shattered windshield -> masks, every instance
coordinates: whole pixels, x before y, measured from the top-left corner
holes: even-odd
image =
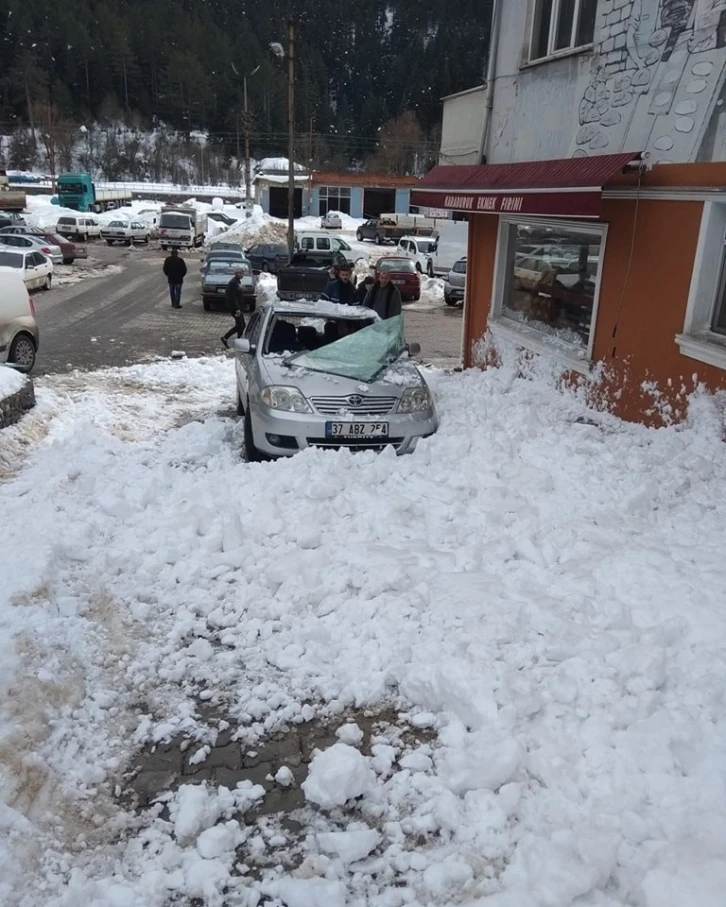
[[[351,334],[315,350],[299,353],[286,360],[287,364],[319,372],[323,372],[364,381],[372,381],[382,371],[399,358],[405,347],[402,316],[398,316],[387,320],[378,321]]]

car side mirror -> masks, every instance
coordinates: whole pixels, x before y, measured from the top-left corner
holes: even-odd
[[[420,344],[416,342],[412,342],[407,344],[408,353],[412,357],[418,356],[421,352],[421,348]]]
[[[253,351],[253,350],[248,339],[238,338],[231,341],[231,348],[237,353],[247,354]]]

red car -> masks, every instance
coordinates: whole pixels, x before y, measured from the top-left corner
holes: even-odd
[[[398,288],[401,295],[402,301],[419,301],[421,294],[421,287],[420,276],[412,260],[404,257],[386,257],[378,260],[375,266],[375,273],[376,279],[383,270],[391,273],[391,281]]]
[[[64,264],[72,264],[76,258],[87,258],[88,254],[86,247],[78,245],[58,234],[35,227],[30,227],[26,225],[14,225],[0,230],[3,235],[10,235],[29,236],[42,239],[50,245],[59,247]]]

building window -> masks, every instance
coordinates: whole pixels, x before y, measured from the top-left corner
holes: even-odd
[[[597,0],[535,0],[535,6],[530,59],[535,60],[550,56],[560,52],[589,45],[593,42],[597,5]]]
[[[329,211],[338,211],[342,213],[350,215],[351,209],[351,192],[350,188],[321,186],[319,192],[319,215],[324,216]]]
[[[704,203],[700,232],[693,267],[683,331],[675,339],[683,356],[726,370],[726,204],[711,201]]]
[[[530,221],[511,221],[501,217],[498,257],[499,264],[495,290],[493,320],[508,329],[530,337],[538,347],[544,346],[580,360],[588,359],[591,354],[597,298],[605,243],[605,227],[588,224]]]

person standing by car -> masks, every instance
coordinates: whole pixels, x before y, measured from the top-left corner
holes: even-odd
[[[321,298],[337,303],[347,305],[355,305],[359,303],[356,297],[356,290],[351,280],[351,267],[347,263],[340,265],[337,279],[333,279],[326,285]]]
[[[373,276],[367,275],[361,283],[360,283],[356,289],[356,297],[358,304],[363,304],[369,292],[372,288],[375,282]]]
[[[238,338],[242,336],[245,328],[245,322],[243,314],[243,295],[241,285],[241,280],[245,273],[244,269],[238,268],[228,283],[226,290],[226,303],[228,311],[233,315],[235,322],[234,326],[224,335],[220,338],[223,345],[228,349],[228,341],[235,332]]]
[[[181,297],[183,282],[187,272],[186,262],[179,256],[178,249],[173,248],[169,256],[164,260],[163,271],[168,280],[171,303],[172,307],[182,309]]]
[[[386,319],[401,315],[402,311],[402,300],[399,290],[391,281],[390,271],[381,270],[376,281],[365,298],[364,305],[374,310],[382,319]]]

